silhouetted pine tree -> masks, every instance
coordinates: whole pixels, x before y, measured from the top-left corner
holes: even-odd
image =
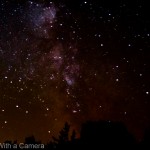
[[[144,137],[141,143],[141,149],[145,150],[146,149],[150,149],[150,129],[147,129],[144,135]]]
[[[57,149],[62,148],[66,148],[68,143],[69,143],[69,135],[70,125],[66,122],[63,129],[59,132],[59,137],[58,138],[52,137],[54,141],[53,143],[53,147]]]
[[[60,133],[59,138],[59,143],[62,143],[70,141],[69,140],[69,134],[70,126],[66,121],[64,128],[58,133]]]
[[[76,137],[76,131],[74,129],[71,136],[71,141],[75,141]]]

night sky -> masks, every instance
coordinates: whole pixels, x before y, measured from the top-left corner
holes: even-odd
[[[0,142],[7,140],[17,140],[22,141],[26,136],[35,135],[36,138],[45,141],[50,140],[51,136],[57,136],[66,121],[70,123],[72,129],[79,131],[82,123],[88,120],[101,120],[122,121],[137,138],[141,138],[145,129],[150,127],[150,12],[149,5],[145,2],[141,0],[132,1],[122,0],[118,1],[98,0],[57,0],[53,1],[47,0],[19,0],[13,1],[1,0],[0,3]]]

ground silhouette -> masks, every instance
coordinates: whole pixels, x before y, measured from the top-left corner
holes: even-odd
[[[133,135],[129,133],[127,129],[124,124],[120,122],[102,121],[88,121],[82,125],[80,134],[80,138],[76,138],[76,133],[74,130],[69,138],[70,126],[68,123],[65,123],[64,127],[59,133],[59,134],[58,138],[54,137],[53,137],[51,141],[45,145],[44,144],[44,149],[49,150],[58,149],[72,150],[83,149],[99,150],[108,149],[122,150],[135,149],[139,149],[144,150],[148,148],[149,147],[150,149],[150,130],[147,130],[144,137],[142,141],[138,143],[135,139]],[[32,144],[37,145],[35,144],[39,145],[43,143],[40,141],[36,141],[35,137],[31,136],[26,138],[24,143],[28,145]],[[21,149],[18,144],[17,141],[11,142],[13,141],[7,141],[4,143],[8,143],[12,145],[16,144],[17,146],[18,147],[14,149]],[[36,149],[43,149],[43,148],[40,147]],[[30,149],[32,148],[27,148]]]

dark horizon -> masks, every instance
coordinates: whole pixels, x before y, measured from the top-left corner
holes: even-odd
[[[72,132],[75,131],[76,135],[76,139],[80,139],[81,138],[81,134],[80,136],[83,127],[87,124],[88,125],[89,123],[89,126],[91,122],[93,124],[104,123],[110,123],[110,125],[113,124],[118,124],[124,126],[126,128],[127,132],[129,132],[133,138],[134,138],[137,143],[143,142],[141,141],[145,138],[143,137],[148,133],[149,135],[149,131],[150,127],[146,128],[139,136],[135,134],[130,130],[127,127],[124,123],[119,121],[105,120],[94,120],[92,121],[88,120],[84,122],[83,122],[80,127],[79,130],[76,129],[72,127],[70,123],[66,122],[59,131],[59,132],[54,135],[50,134],[50,135],[47,140],[43,140],[39,138],[41,137],[37,137],[33,134],[32,133],[28,135],[26,135],[20,139],[13,139],[5,137],[3,141],[0,141],[0,143],[3,143],[7,141],[11,141],[13,142],[17,141],[18,145],[20,143],[24,143],[25,139],[28,138],[34,137],[37,142],[39,141],[40,142],[43,144],[46,144],[50,142],[54,142],[52,137],[59,138],[60,132],[64,127],[66,123],[69,125],[69,130],[68,135],[69,139],[67,140],[71,140]]]
[[[124,124],[120,122],[104,121],[100,120],[102,121],[88,121],[83,124],[82,125],[80,133],[80,137],[76,137],[76,132],[75,130],[71,131],[70,126],[67,122],[63,125],[65,126],[60,130],[59,135],[58,137],[52,137],[52,138],[49,142],[45,143],[44,144],[41,140],[37,140],[34,136],[30,136],[25,138],[24,142],[19,142],[16,140],[14,141],[8,140],[2,143],[0,143],[0,148],[3,149],[24,149],[22,148],[29,149],[35,149],[33,148],[40,149],[44,149],[48,150],[57,149],[94,149],[101,148],[101,149],[105,147],[105,149],[109,148],[114,149],[114,148],[119,150],[120,149],[126,150],[127,149],[146,149],[150,147],[149,145],[150,139],[150,128],[148,129],[143,138],[141,141],[137,141],[133,135],[128,131]]]

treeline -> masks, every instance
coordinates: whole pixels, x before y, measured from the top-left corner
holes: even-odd
[[[150,130],[146,132],[144,137],[142,141],[141,142],[137,142],[133,136],[133,135],[128,132],[127,128],[123,124],[119,122],[102,121],[94,122],[90,121],[83,124],[81,129],[80,138],[76,138],[76,133],[77,132],[73,131],[71,137],[69,137],[70,125],[67,123],[65,123],[64,127],[59,133],[59,134],[58,138],[53,137],[51,141],[48,143],[44,145],[39,141],[35,141],[37,140],[33,136],[25,138],[25,142],[21,144],[18,144],[17,141],[11,142],[13,141],[7,141],[3,143],[1,143],[0,148],[1,149],[40,149],[51,150],[55,149],[76,150],[81,149],[102,150],[111,149],[120,150],[139,149],[141,150],[150,149]]]

